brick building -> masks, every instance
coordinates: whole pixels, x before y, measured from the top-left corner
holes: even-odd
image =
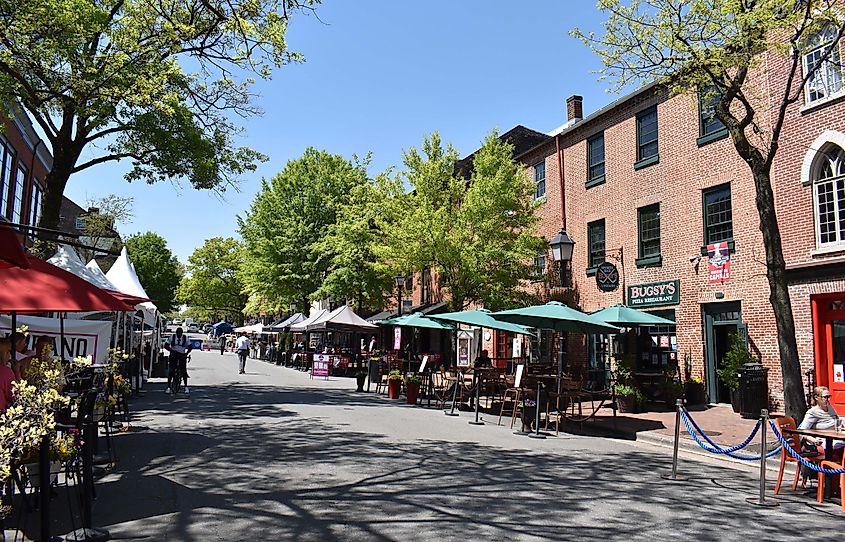
[[[52,166],[52,157],[47,147],[37,134],[30,120],[25,113],[20,111],[11,118],[0,117],[4,128],[0,134],[0,219],[14,223],[33,225],[37,223],[44,188],[43,181]]]

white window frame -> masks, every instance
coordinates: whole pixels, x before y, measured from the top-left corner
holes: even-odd
[[[835,48],[828,57],[816,70],[812,77],[808,78],[805,87],[805,104],[811,104],[821,102],[843,92],[843,72],[838,42]],[[811,63],[816,62],[824,53],[834,39],[837,32],[835,27],[828,25],[810,37],[802,53],[802,68],[805,76],[811,71]]]
[[[532,169],[535,186],[534,199],[535,200],[539,199],[545,196],[546,192],[546,172],[545,161],[543,160],[533,165]],[[542,166],[542,177],[539,177],[538,173],[541,166]],[[542,183],[542,193],[540,190],[540,183]]]
[[[823,242],[821,238],[821,226],[822,222],[820,212],[819,189],[825,185],[832,185],[833,197],[834,224],[840,224],[845,217],[845,203],[840,208],[840,201],[836,196],[837,184],[842,183],[845,190],[845,149],[839,146],[827,145],[824,152],[819,152],[813,168],[812,179],[813,203],[813,212],[815,228],[815,243],[818,250],[828,250],[838,248],[845,248],[845,228],[836,227],[836,240]],[[832,175],[821,179],[821,171],[824,165],[830,165]]]

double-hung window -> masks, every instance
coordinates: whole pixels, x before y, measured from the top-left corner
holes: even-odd
[[[587,141],[588,178],[586,184],[587,188],[601,184],[605,181],[605,153],[604,132],[592,136]]]
[[[705,245],[725,241],[733,240],[732,211],[730,183],[703,191]]]
[[[605,261],[606,244],[605,241],[605,219],[588,223],[589,260],[588,263],[589,269],[594,270],[600,264]]]
[[[15,155],[14,150],[10,143],[0,135],[0,217],[7,218],[7,211],[9,207],[9,198],[11,194],[12,183],[14,176],[13,164]]]
[[[544,196],[546,192],[546,172],[545,161],[541,161],[533,166],[535,187],[534,200],[538,199]]]
[[[12,214],[11,219],[13,223],[20,223],[22,217],[24,197],[24,192],[26,181],[27,172],[25,167],[19,163],[17,168],[14,189]]]
[[[658,125],[657,108],[654,106],[636,115],[637,137],[637,161],[635,164],[635,169],[652,164],[657,163],[659,158],[658,151]]]
[[[841,147],[830,145],[819,156],[813,177],[813,190],[814,196],[817,248],[821,249],[834,247],[838,245],[845,245],[845,152]]]
[[[546,255],[545,251],[541,252],[538,252],[534,259],[533,266],[534,280],[539,281],[543,280],[546,272]]]
[[[818,32],[810,36],[805,45],[803,55],[803,67],[805,76],[809,74],[805,89],[805,100],[807,104],[829,97],[842,89],[842,69],[838,47],[837,37],[837,28],[832,25],[827,25]]]
[[[660,204],[654,204],[638,209],[638,258],[636,261],[637,266],[643,266],[657,264],[661,263],[660,228]]]
[[[715,86],[711,85],[700,89],[698,95],[699,117],[699,137],[696,143],[700,146],[715,140],[721,139],[727,135],[727,131],[725,125],[716,117],[716,106],[721,98],[721,95]]]
[[[43,189],[40,183],[37,179],[33,178],[32,189],[30,197],[28,223],[33,226],[37,226],[40,216],[41,208],[40,210],[43,194]]]

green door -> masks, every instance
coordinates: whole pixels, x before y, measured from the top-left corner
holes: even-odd
[[[737,332],[747,341],[746,329],[741,319],[741,305],[739,301],[708,304],[702,305],[705,342],[705,380],[708,397],[708,401],[712,403],[730,403],[730,392],[718,378],[715,370],[721,367],[725,356],[730,347],[730,335]]]

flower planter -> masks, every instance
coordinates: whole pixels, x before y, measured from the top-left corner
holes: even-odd
[[[529,406],[527,407],[522,407],[521,411],[522,431],[525,432],[532,432],[536,419],[537,411],[535,406]]]
[[[740,394],[739,389],[735,389],[730,391],[730,397],[732,409],[734,413],[739,413],[741,405],[740,402]]]
[[[402,384],[401,380],[396,379],[394,380],[388,380],[388,399],[400,399],[401,385]]]
[[[619,412],[624,413],[635,413],[639,412],[639,404],[635,395],[620,395],[616,397],[617,405]]]
[[[407,404],[416,405],[419,395],[420,387],[420,383],[410,383],[410,381],[407,385],[406,402]]]
[[[364,391],[363,387],[366,380],[367,375],[365,374],[359,374],[357,375],[356,376],[356,383],[357,387],[356,391],[360,392]]]
[[[685,385],[685,393],[686,403],[689,405],[700,405],[705,403],[706,401],[705,391],[703,383],[690,382]]]

